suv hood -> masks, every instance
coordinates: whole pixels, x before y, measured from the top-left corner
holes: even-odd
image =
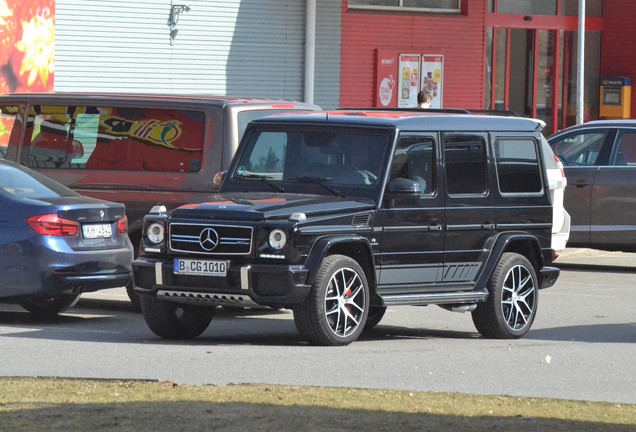
[[[212,201],[194,204],[189,204],[179,207],[171,212],[171,218],[220,219],[237,219],[254,221],[279,218],[287,218],[294,213],[302,213],[308,215],[331,214],[342,212],[356,212],[374,209],[375,205],[372,201],[364,199],[355,199],[315,195],[255,193],[239,194],[233,193],[226,195],[222,194],[214,195]]]

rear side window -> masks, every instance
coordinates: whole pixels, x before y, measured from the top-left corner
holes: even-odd
[[[612,164],[616,166],[636,166],[636,131],[629,130],[631,131],[624,131],[619,137],[617,141],[617,147],[612,160]]]
[[[203,112],[117,107],[31,106],[26,131],[24,147],[21,158],[22,163],[32,168],[45,168],[142,171],[192,172],[199,171],[201,166],[205,124],[205,116]]]
[[[526,139],[498,139],[495,143],[495,155],[497,175],[500,192],[504,194],[509,193],[540,193],[542,190],[542,184],[541,167],[539,161],[539,155],[535,140],[528,138]]]
[[[486,146],[482,137],[478,136],[446,136],[444,143],[444,154],[446,166],[447,186],[449,195],[485,194],[487,190],[486,173]]]

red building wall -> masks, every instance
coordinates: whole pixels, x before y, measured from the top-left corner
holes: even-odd
[[[444,99],[443,104],[445,108],[466,108],[479,109],[483,108],[485,68],[485,28],[486,0],[471,0],[462,15],[395,13],[377,13],[369,11],[348,10],[347,1],[343,0],[342,31],[341,106],[373,106],[375,102],[376,80],[376,49],[396,49],[403,53],[436,54],[444,54]]]
[[[601,76],[611,75],[628,76],[632,81],[631,117],[636,119],[636,92],[633,87],[636,80],[636,31],[636,6],[634,0],[605,0],[603,4],[604,26],[602,37],[601,60]]]

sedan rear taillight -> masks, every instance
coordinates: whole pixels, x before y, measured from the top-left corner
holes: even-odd
[[[77,236],[79,231],[79,223],[74,221],[59,218],[57,214],[47,214],[43,215],[38,215],[30,217],[26,219],[27,224],[37,233],[42,235],[59,236]]]
[[[117,222],[118,231],[120,234],[124,234],[127,233],[128,228],[127,223],[127,217],[125,216]]]

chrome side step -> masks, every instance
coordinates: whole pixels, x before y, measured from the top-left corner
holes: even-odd
[[[156,297],[160,300],[189,304],[225,305],[230,306],[253,307],[258,306],[248,295],[221,293],[194,292],[186,291],[163,290],[159,290]]]
[[[484,288],[483,290],[473,291],[447,292],[394,295],[381,295],[384,306],[395,305],[417,305],[440,304],[456,304],[481,302],[485,301],[488,295],[488,291]]]

